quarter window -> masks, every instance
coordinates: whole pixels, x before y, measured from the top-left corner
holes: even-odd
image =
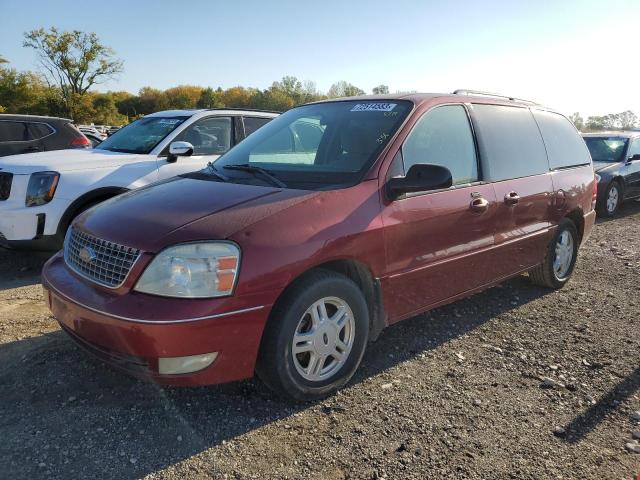
[[[533,114],[542,134],[547,153],[550,169],[556,169],[588,164],[590,163],[590,155],[584,141],[571,122],[561,115],[555,113],[539,110],[533,110]]]
[[[474,104],[473,108],[481,155],[484,178],[491,181],[499,181],[547,173],[549,169],[545,147],[540,132],[531,112],[528,108],[478,104]]]
[[[229,117],[210,117],[198,121],[181,132],[175,140],[188,142],[192,144],[194,148],[193,155],[219,155],[226,152],[231,148],[232,129],[232,119]]]
[[[412,165],[422,163],[435,164],[447,167],[451,171],[454,185],[470,183],[479,180],[477,158],[473,134],[465,108],[461,105],[449,105],[436,108],[428,112],[418,121],[405,141],[402,150],[405,173]]]
[[[43,138],[53,133],[53,129],[47,124],[43,123],[29,123],[29,130],[31,139],[38,139]]]

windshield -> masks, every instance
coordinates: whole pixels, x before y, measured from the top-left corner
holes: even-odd
[[[302,106],[288,111],[258,130],[215,162],[216,170],[230,172],[229,166],[240,165],[259,168],[275,177],[291,188],[315,190],[339,188],[356,184],[372,164],[405,119],[412,106],[412,102],[395,100],[387,101],[362,100],[330,102]]]
[[[593,161],[598,162],[621,162],[629,139],[622,137],[585,137],[585,141],[592,157]]]
[[[180,116],[178,117],[144,117],[120,129],[97,146],[96,149],[106,150],[117,152],[143,154],[147,154],[170,133],[174,130],[188,118],[187,116]]]

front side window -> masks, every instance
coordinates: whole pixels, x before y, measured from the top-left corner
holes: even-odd
[[[200,120],[189,126],[174,139],[174,141],[185,141],[191,143],[194,149],[193,155],[219,155],[226,152],[231,148],[232,138],[232,117],[208,117]]]
[[[189,117],[185,116],[163,117],[156,117],[148,116],[135,121],[125,127],[121,128],[97,146],[95,150],[106,150],[116,152],[142,154],[147,154]]]
[[[341,188],[357,183],[389,142],[412,108],[413,103],[403,100],[387,101],[341,101],[318,103],[294,108],[272,120],[215,162],[215,167],[219,170],[231,165],[246,165],[258,167],[275,176],[290,188],[311,189],[324,189]]]
[[[537,124],[529,108],[482,104],[474,104],[473,109],[481,154],[484,179],[491,181],[499,181],[543,174],[549,172],[549,167],[546,150]]]
[[[592,137],[584,137],[585,141],[594,162],[619,162],[623,161],[623,157],[627,145],[628,139],[623,137],[609,136],[594,136]]]
[[[451,172],[454,185],[472,183],[479,179],[475,145],[473,135],[465,108],[460,105],[449,105],[436,108],[428,112],[418,121],[405,141],[402,150],[405,174],[412,165],[422,163],[435,164],[447,167]]]
[[[628,154],[627,155],[629,159],[635,155],[639,155],[640,153],[640,138],[635,138],[637,139],[633,140],[629,148]]]
[[[268,117],[244,117],[243,119],[245,132],[245,136],[248,136],[254,132],[261,127],[268,123],[272,118]]]
[[[29,140],[29,136],[27,128],[27,124],[22,122],[8,121],[0,121],[0,141],[7,142],[21,141],[25,141]]]

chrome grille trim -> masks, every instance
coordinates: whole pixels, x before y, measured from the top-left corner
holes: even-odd
[[[0,201],[8,200],[10,196],[12,184],[13,174],[6,172],[0,172]]]
[[[81,276],[100,285],[113,289],[118,288],[125,282],[132,268],[140,256],[140,250],[97,238],[71,227],[65,240],[64,251],[64,259],[68,267]],[[82,250],[92,252],[92,259],[88,260],[81,255]]]

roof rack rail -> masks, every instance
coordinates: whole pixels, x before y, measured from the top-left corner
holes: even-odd
[[[281,114],[284,112],[276,110],[259,109],[247,107],[248,108],[234,107],[219,107],[215,108],[208,108],[203,110],[210,111],[224,110],[239,111],[251,111],[265,113],[270,113]]]
[[[538,103],[533,101],[523,99],[515,97],[497,94],[481,91],[465,89],[457,89],[452,93],[458,95],[469,95],[484,96],[507,99],[511,101],[515,101],[529,104],[534,105],[538,105]]]

